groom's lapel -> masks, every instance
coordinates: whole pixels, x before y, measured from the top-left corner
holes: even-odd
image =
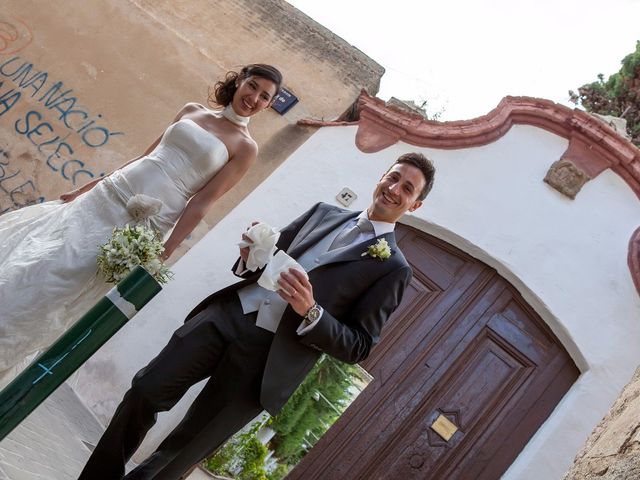
[[[333,263],[360,260],[376,260],[366,254],[368,247],[374,244],[381,239],[386,239],[389,245],[392,256],[398,248],[395,239],[395,234],[390,232],[343,249],[339,249],[331,250],[323,254],[319,258],[319,262],[316,268]]]
[[[344,211],[328,212],[321,221],[322,223],[308,230],[304,226],[291,244],[287,252],[291,257],[296,258],[309,248],[314,245],[323,238],[349,219],[357,216],[361,212]]]

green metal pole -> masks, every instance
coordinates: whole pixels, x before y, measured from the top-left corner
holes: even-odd
[[[161,290],[161,286],[146,270],[138,266],[81,318],[52,345],[36,359],[19,375],[0,392],[0,441],[7,435],[112,336],[134,315]]]

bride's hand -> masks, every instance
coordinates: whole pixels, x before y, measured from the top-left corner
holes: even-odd
[[[160,259],[163,263],[164,262],[170,257],[173,252],[171,249],[171,251],[166,248],[166,245],[165,248],[163,252],[160,257]]]
[[[62,194],[59,198],[65,203],[67,203],[72,201],[82,193],[78,189]]]
[[[106,177],[102,176],[92,180],[86,184],[72,191],[63,194],[59,197],[63,202],[67,203],[72,201],[76,198],[82,194],[91,190],[98,182],[102,181]]]

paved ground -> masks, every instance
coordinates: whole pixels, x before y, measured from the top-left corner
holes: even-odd
[[[92,449],[104,429],[67,384],[63,384],[55,392],[0,443],[0,480],[76,480]],[[189,476],[187,480],[204,480],[213,478],[198,469]]]

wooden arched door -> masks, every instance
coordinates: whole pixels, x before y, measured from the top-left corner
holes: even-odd
[[[362,365],[375,378],[287,478],[329,480],[496,479],[501,476],[578,377],[579,371],[556,337],[513,287],[491,268],[446,243],[410,227],[398,226],[398,242],[414,270],[414,277],[401,305],[385,327],[381,341]]]

